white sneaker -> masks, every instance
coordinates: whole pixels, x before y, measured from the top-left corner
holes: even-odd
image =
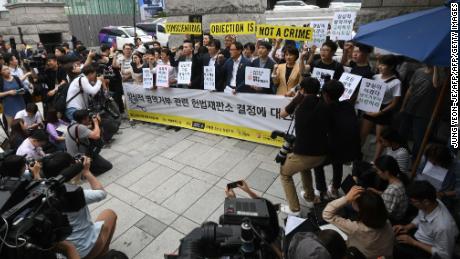
[[[298,217],[300,215],[300,211],[295,212],[291,211],[288,205],[282,204],[280,206],[280,211],[286,214]]]
[[[313,201],[309,201],[305,199],[305,193],[306,193],[303,189],[300,193],[301,198],[305,203],[306,207],[311,208],[315,207],[314,206],[314,202]]]

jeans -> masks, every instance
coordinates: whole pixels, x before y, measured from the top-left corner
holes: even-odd
[[[301,155],[290,153],[287,158],[285,164],[281,166],[280,173],[280,177],[281,181],[290,209],[295,212],[300,210],[300,205],[295,186],[293,179],[293,175],[299,172],[301,173],[301,177],[303,188],[305,192],[305,199],[310,200],[314,200],[314,192],[312,184],[312,176],[310,170],[311,169],[318,166],[322,164],[325,159],[325,156],[315,156]]]
[[[415,161],[422,142],[427,128],[429,123],[429,118],[424,118],[415,116],[407,113],[403,113],[402,116],[399,130],[399,134],[407,141],[411,134],[414,142],[412,149],[412,160]]]
[[[65,110],[65,115],[69,121],[72,121],[70,122],[74,121],[73,115],[78,109],[74,107],[70,107]]]
[[[330,163],[326,163],[322,165],[315,168],[314,169],[316,185],[316,189],[321,192],[325,192],[327,191],[327,187],[325,177],[324,166],[328,165]],[[332,163],[333,171],[333,175],[332,186],[336,189],[338,189],[341,185],[343,174],[343,164],[341,163]]]
[[[90,170],[94,175],[99,175],[104,173],[112,169],[113,165],[107,160],[102,157],[101,155],[97,154],[95,155],[93,155],[91,159],[92,159],[91,163]]]

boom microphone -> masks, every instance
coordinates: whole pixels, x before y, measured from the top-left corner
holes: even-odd
[[[73,178],[83,170],[83,164],[81,163],[76,163],[61,171],[61,173],[54,179],[61,184],[66,182],[72,179]]]

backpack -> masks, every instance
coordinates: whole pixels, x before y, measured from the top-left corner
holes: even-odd
[[[32,102],[32,97],[29,91],[26,89],[25,88],[21,81],[17,76],[13,76],[14,80],[16,80],[17,83],[20,89],[24,89],[25,91],[23,95],[24,101],[26,105]],[[0,77],[0,92],[3,92],[4,90],[4,81],[3,77]]]
[[[61,86],[58,90],[54,96],[53,102],[52,104],[56,110],[57,112],[64,113],[67,107],[67,104],[79,95],[83,93],[83,90],[81,84],[81,77],[79,77],[79,85],[80,91],[78,92],[67,101],[67,96],[70,85],[70,84],[67,83]]]

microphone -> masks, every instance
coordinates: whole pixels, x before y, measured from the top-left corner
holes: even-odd
[[[70,180],[83,170],[83,164],[81,163],[76,163],[63,170],[62,169],[61,173],[54,179],[61,184],[66,182]]]

